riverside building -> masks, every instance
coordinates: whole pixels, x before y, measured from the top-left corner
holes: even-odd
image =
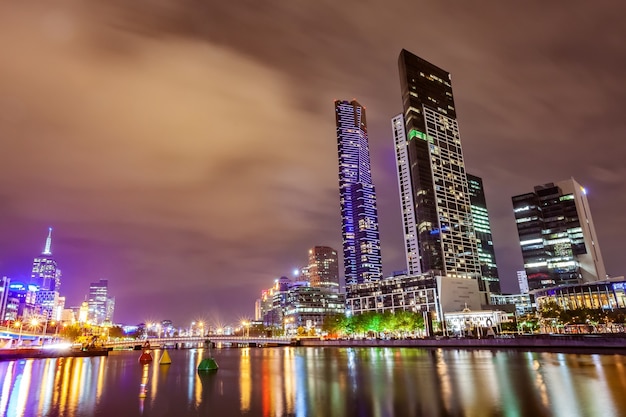
[[[529,289],[531,290],[567,284],[578,284],[606,279],[606,273],[585,189],[573,179],[536,186],[532,192],[512,197],[513,206]]]
[[[335,101],[336,128],[338,147],[340,203],[341,209],[344,268],[346,284],[354,284],[379,280],[382,276],[381,256],[375,188],[372,181],[365,109],[356,101],[340,101]]]
[[[470,194],[463,156],[450,78],[450,74],[444,70],[403,49],[399,57],[399,68],[403,107],[403,113],[392,119],[392,130],[395,144],[398,179],[400,190],[408,275],[432,272],[436,275],[454,278],[469,278],[478,282],[483,287],[491,281],[481,281],[481,268],[471,209]]]
[[[333,292],[339,292],[340,286],[339,279],[338,252],[332,248],[324,246],[316,246],[308,251],[308,266],[301,269],[306,271],[306,277],[308,277],[311,287],[319,287],[327,289]]]
[[[468,187],[470,196],[471,210],[472,218],[477,242],[478,256],[481,272],[479,283],[479,288],[483,291],[498,294],[500,293],[500,284],[490,223],[484,190],[483,182],[481,178],[467,173]]]

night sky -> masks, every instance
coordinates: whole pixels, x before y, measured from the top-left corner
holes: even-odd
[[[43,248],[48,226],[54,227],[52,250],[63,272],[61,294],[67,296],[67,307],[81,303],[91,282],[106,278],[117,303],[114,321],[129,323],[170,318],[180,325],[199,319],[227,322],[253,316],[254,300],[280,276],[306,264],[307,250],[317,244],[341,249],[337,154],[333,100],[355,98],[366,107],[374,184],[377,189],[384,273],[405,269],[400,212],[390,118],[402,112],[397,59],[402,47],[451,72],[466,169],[484,179],[503,291],[517,292],[516,270],[523,268],[510,196],[532,191],[535,185],[573,177],[586,187],[608,274],[618,276],[626,274],[623,237],[626,233],[626,43],[625,6],[617,2],[597,3],[585,1],[464,2],[362,1],[270,1],[134,0],[64,1],[0,2],[0,273],[19,280],[29,276],[32,260]]]

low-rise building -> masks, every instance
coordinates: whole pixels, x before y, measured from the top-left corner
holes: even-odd
[[[622,309],[626,308],[626,279],[623,277],[617,277],[606,280],[577,284],[571,284],[539,289],[531,291],[535,298],[538,310],[543,304],[550,301],[556,302],[560,307],[566,310],[582,308],[611,310],[616,309]]]

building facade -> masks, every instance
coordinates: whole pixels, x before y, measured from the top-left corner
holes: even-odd
[[[623,276],[611,279],[578,284],[568,284],[550,288],[544,288],[533,291],[537,307],[537,309],[541,309],[542,305],[547,302],[551,301],[556,303],[565,310],[581,309],[581,308],[610,310],[617,309],[626,309],[626,281]]]
[[[528,294],[530,289],[529,288],[528,279],[525,270],[519,270],[521,271],[517,271],[517,276],[518,284],[520,291],[521,294]]]
[[[459,311],[468,308],[475,310],[481,310],[481,298],[477,281],[463,278],[456,278],[437,276],[430,274],[422,274],[418,275],[407,275],[390,277],[376,282],[346,286],[346,306],[349,314],[361,314],[365,312],[395,312],[401,310],[416,312],[432,312],[440,321],[445,313]]]
[[[321,286],[314,287],[307,281],[293,281],[285,276],[275,280],[274,285],[269,289],[262,291],[261,298],[255,302],[255,320],[274,330],[283,332],[287,334],[297,334],[300,327],[310,333],[319,334],[326,316],[345,313],[345,296],[327,287]]]
[[[399,67],[403,106],[403,114],[392,119],[401,196],[407,261],[409,273],[413,271],[430,272],[443,276],[479,279],[481,272],[470,204],[470,197],[449,73],[403,49],[399,58]],[[419,269],[416,264],[416,244],[419,252]]]
[[[533,192],[512,197],[514,212],[529,288],[531,290],[565,284],[572,284],[606,279],[606,273],[586,194],[586,190],[573,179],[563,181],[536,186]]]
[[[479,282],[479,288],[483,291],[496,294],[501,292],[492,234],[484,190],[483,182],[481,178],[467,173],[468,188],[470,196],[471,212],[477,242],[478,256],[481,270],[481,274]]]
[[[3,275],[0,279],[0,321],[7,320],[5,317],[7,306],[8,298],[9,294],[10,278]]]
[[[97,282],[91,283],[90,285],[88,301],[88,321],[94,324],[101,324],[108,318],[107,313],[108,313],[107,306],[109,298],[108,295],[108,280],[101,279]]]
[[[375,188],[372,181],[365,109],[358,102],[354,101],[335,101],[336,130],[338,145],[340,201],[341,208],[344,269],[346,284],[353,284],[378,280],[382,277],[381,256]]]
[[[288,290],[286,294],[285,304],[283,308],[283,319],[284,331],[286,335],[304,333],[312,335],[320,333],[325,319],[330,316],[337,315],[345,313],[345,296],[336,292],[325,289],[321,287],[298,286]]]
[[[38,286],[40,290],[56,291],[58,293],[60,289],[61,281],[61,272],[57,265],[56,261],[52,256],[51,248],[52,238],[51,239],[52,228],[49,228],[49,233],[47,237],[44,249],[39,257],[34,258],[31,276],[31,284]]]
[[[340,287],[339,276],[338,256],[337,251],[329,247],[323,246],[316,246],[309,250],[309,263],[307,267],[302,269],[306,271],[306,276],[312,287],[320,287],[325,288],[333,292],[339,292]]]

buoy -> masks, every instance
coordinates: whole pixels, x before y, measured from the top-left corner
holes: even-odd
[[[150,353],[149,352],[144,350],[140,357],[139,358],[139,362],[142,364],[146,364],[152,362],[153,359]]]
[[[163,353],[161,356],[159,363],[161,365],[168,365],[172,363],[171,359],[167,351],[167,350],[164,349]]]
[[[200,363],[197,370],[200,372],[205,372],[216,371],[218,370],[218,366],[216,362],[213,358],[204,358]]]

